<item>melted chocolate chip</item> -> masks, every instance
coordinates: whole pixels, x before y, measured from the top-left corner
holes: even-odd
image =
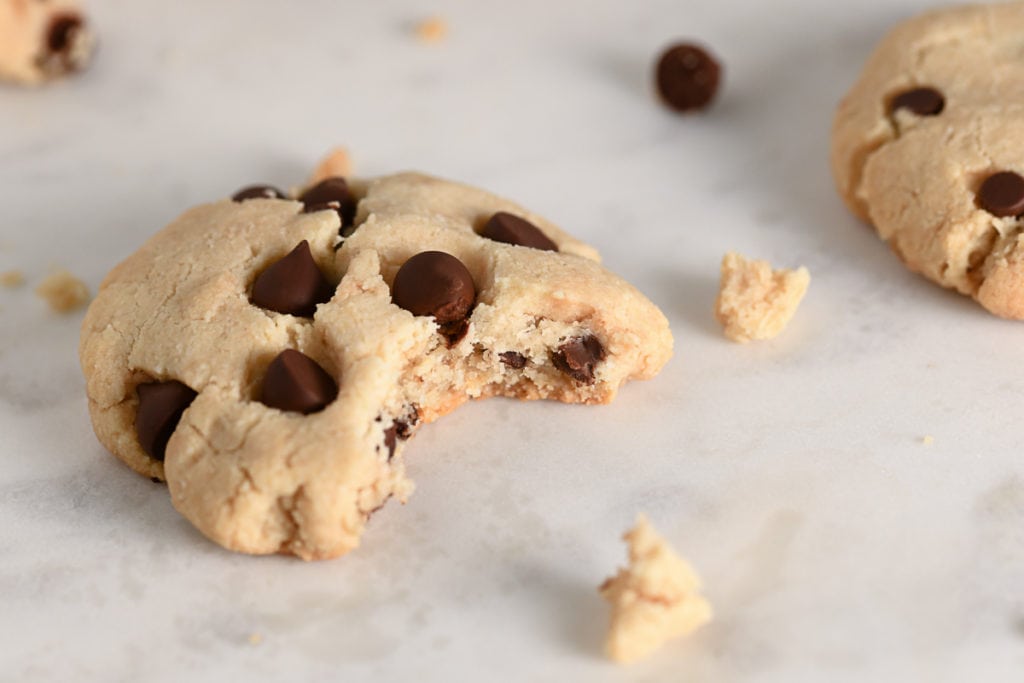
[[[901,93],[892,99],[890,103],[890,112],[894,113],[900,109],[905,109],[919,116],[934,116],[939,114],[943,111],[945,103],[943,95],[936,89],[929,87],[918,87]]]
[[[499,354],[502,363],[513,369],[522,369],[527,364],[527,358],[523,355],[514,351],[507,351]]]
[[[550,251],[558,251],[557,245],[551,240],[536,226],[522,218],[513,214],[505,212],[497,212],[489,219],[480,233],[483,236],[495,241],[515,245]]]
[[[299,351],[288,349],[280,353],[268,367],[263,383],[260,401],[266,405],[280,410],[310,414],[320,411],[336,398],[338,391],[337,383],[317,363]]]
[[[299,316],[310,317],[314,314],[317,304],[328,302],[333,295],[333,289],[314,261],[307,241],[303,240],[286,256],[271,265],[258,276],[253,284],[251,300],[253,304],[272,311]]]
[[[138,406],[135,419],[135,428],[140,445],[147,454],[159,461],[163,461],[167,444],[183,413],[197,396],[197,392],[179,381],[172,381],[147,383],[137,386]]]
[[[684,112],[703,108],[710,104],[717,91],[721,76],[721,68],[718,62],[705,50],[693,44],[676,44],[667,49],[661,56],[657,64],[655,78],[658,91],[664,103],[675,111]]]
[[[592,335],[588,336],[571,339],[561,345],[557,351],[552,354],[552,361],[555,367],[575,380],[585,384],[592,384],[594,380],[595,365],[606,357],[605,349],[596,337]]]
[[[473,279],[467,268],[455,257],[444,252],[428,251],[417,254],[404,263],[396,275],[392,290],[393,300],[396,305],[418,316],[432,316],[442,328],[451,327],[455,331],[466,322],[468,314],[474,303],[476,294]]]
[[[977,193],[977,203],[983,209],[998,217],[1017,216],[1024,214],[1024,177],[1010,171],[1002,171],[989,176],[981,185]]]
[[[357,206],[357,202],[351,194],[347,183],[344,178],[336,176],[326,179],[309,188],[298,197],[306,206],[303,212],[310,213],[323,210],[334,210],[340,215],[342,232],[353,225]]]
[[[287,197],[281,190],[269,185],[253,185],[244,188],[232,195],[232,200],[236,202],[242,202],[249,199],[286,199]]]

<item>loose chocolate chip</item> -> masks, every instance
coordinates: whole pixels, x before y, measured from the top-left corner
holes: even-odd
[[[525,356],[515,351],[507,351],[499,354],[501,361],[507,366],[513,369],[520,369],[525,367],[527,360]]]
[[[353,225],[357,203],[350,191],[347,183],[344,178],[335,176],[326,179],[306,190],[298,199],[306,205],[304,212],[308,213],[330,209],[337,211],[341,219],[342,232]],[[337,206],[330,206],[335,202]]]
[[[153,458],[159,461],[163,461],[167,444],[183,413],[197,396],[197,392],[179,381],[173,381],[146,383],[137,386],[138,406],[135,419],[135,427],[139,442],[143,450]]]
[[[71,49],[75,33],[81,30],[83,23],[80,17],[72,15],[57,16],[51,23],[47,36],[47,47],[51,53],[64,53]]]
[[[461,261],[449,254],[437,251],[427,251],[414,255],[402,265],[395,277],[392,292],[394,304],[418,316],[433,316],[439,325],[446,326],[464,322],[475,300],[475,286],[471,275]]]
[[[269,310],[292,315],[310,317],[314,314],[317,304],[324,303],[332,297],[333,289],[314,261],[307,241],[303,240],[286,256],[271,265],[256,278],[252,288],[251,303]]]
[[[531,223],[520,217],[506,212],[496,212],[486,223],[480,234],[494,241],[549,251],[558,251],[557,245],[551,240],[538,228]]]
[[[268,367],[263,383],[260,401],[268,406],[282,410],[310,414],[320,411],[336,398],[338,391],[337,384],[317,363],[299,351],[288,349],[280,353]]]
[[[558,350],[552,356],[553,363],[557,369],[583,384],[592,384],[594,380],[594,372],[596,364],[605,358],[605,349],[596,337],[592,335],[571,339],[561,345]]]
[[[940,114],[944,110],[945,101],[943,95],[935,89],[930,87],[919,87],[904,92],[896,96],[890,103],[890,112],[894,113],[900,109],[905,109],[919,116],[932,116]]]
[[[236,202],[242,202],[249,199],[286,199],[287,197],[283,192],[272,186],[268,185],[253,185],[241,189],[232,196],[232,200]]]
[[[989,176],[981,185],[977,193],[977,202],[981,208],[999,217],[1024,215],[1024,179],[1016,173],[1009,171],[1002,171]]]
[[[677,44],[670,47],[661,55],[656,68],[656,83],[658,91],[665,104],[676,111],[683,112],[706,107],[713,99],[717,91],[721,76],[721,66],[710,54],[700,47],[690,44]]]

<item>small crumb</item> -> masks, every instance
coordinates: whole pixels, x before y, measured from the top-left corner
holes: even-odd
[[[933,444],[935,440],[932,435],[926,435],[921,438],[922,445],[929,446]]]
[[[54,311],[64,313],[78,309],[88,303],[90,299],[90,293],[88,287],[79,279],[66,270],[60,270],[48,276],[35,290],[36,294],[45,300]]]
[[[21,286],[24,284],[25,280],[24,274],[19,270],[12,270],[0,273],[0,285],[7,288],[16,288]]]
[[[253,632],[248,637],[248,643],[254,646],[260,645],[263,641],[263,635],[257,632]]]
[[[715,306],[715,316],[723,326],[725,336],[734,341],[741,343],[772,338],[781,333],[795,313],[809,285],[810,276],[806,268],[802,267],[796,270],[775,269],[766,261],[748,259],[734,252],[729,252],[722,259],[720,289]]]
[[[636,524],[624,537],[629,547],[629,564],[604,582],[599,589],[600,595],[611,604],[612,613],[605,648],[608,657],[620,663],[632,662],[649,655],[671,638],[686,636],[713,618],[711,606],[700,594],[700,579],[687,562],[676,554],[643,515],[639,515]]]
[[[352,165],[350,157],[346,148],[338,146],[331,149],[315,168],[306,186],[312,186],[328,178],[341,176],[339,177],[348,178],[352,173]]]
[[[448,31],[448,26],[446,21],[439,17],[432,17],[419,22],[415,27],[415,33],[419,40],[425,43],[438,43],[442,41],[446,38]]]

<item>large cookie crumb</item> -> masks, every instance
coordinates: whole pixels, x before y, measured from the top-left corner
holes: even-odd
[[[447,37],[448,29],[447,21],[439,17],[432,17],[416,23],[415,32],[417,37],[421,42],[428,43],[439,43]]]
[[[35,290],[36,294],[45,300],[54,311],[64,313],[78,309],[88,303],[90,299],[90,293],[86,284],[66,270],[62,270],[53,273],[44,280]]]
[[[781,333],[795,313],[809,285],[810,277],[807,268],[774,270],[767,261],[750,260],[734,252],[728,252],[722,260],[720,290],[716,303],[715,315],[724,328],[724,334],[731,340],[742,343],[754,340],[770,339]]]
[[[604,582],[599,590],[603,598],[610,603],[612,610],[610,626],[605,645],[605,651],[609,658],[621,663],[633,662],[650,654],[670,639],[687,635],[709,621],[712,616],[711,606],[699,593],[701,580],[687,562],[677,555],[641,513],[632,529],[623,536],[629,547],[629,565]]]
[[[25,281],[24,274],[19,270],[11,270],[1,273],[0,274],[0,286],[8,288],[14,288],[22,286]]]

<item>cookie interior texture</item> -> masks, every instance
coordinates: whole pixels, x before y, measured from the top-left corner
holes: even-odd
[[[497,395],[587,403],[608,403],[625,380],[652,378],[671,356],[672,340],[664,315],[636,289],[600,266],[596,252],[540,217],[486,192],[411,172],[348,185],[359,206],[348,238],[340,238],[341,216],[335,209],[305,212],[302,202],[275,198],[227,200],[191,209],[108,274],[84,321],[80,351],[95,432],[106,447],[142,475],[167,479],[174,506],[211,539],[229,548],[250,553],[291,553],[307,559],[334,557],[355,548],[368,516],[392,495],[403,501],[412,489],[403,461],[403,444],[413,431],[471,399]],[[393,302],[392,287],[399,269],[414,256],[428,250],[449,254],[463,264],[473,279],[472,303],[455,337],[431,315],[416,315]],[[253,282],[289,254],[304,240],[318,269],[334,289],[332,295],[307,316],[275,312],[252,303]],[[143,451],[135,427],[139,385],[177,381],[197,392],[167,440],[162,462]],[[527,219],[558,247],[556,252],[499,242],[478,234],[499,210]],[[310,414],[272,406],[310,405]],[[294,353],[282,371],[280,355],[288,349]],[[338,385],[333,396],[320,371]],[[269,367],[275,387],[264,387]]]
[[[871,223],[909,268],[944,286],[974,297],[989,311],[1005,318],[1024,319],[1024,249],[1020,214],[1004,215],[987,202],[982,189],[987,179],[1001,173],[1024,174],[1024,62],[1020,59],[1024,29],[1024,2],[943,9],[919,16],[895,27],[874,50],[860,78],[839,105],[833,125],[831,162],[838,190],[852,212]],[[1015,207],[1014,197],[1002,197],[999,207]]]

